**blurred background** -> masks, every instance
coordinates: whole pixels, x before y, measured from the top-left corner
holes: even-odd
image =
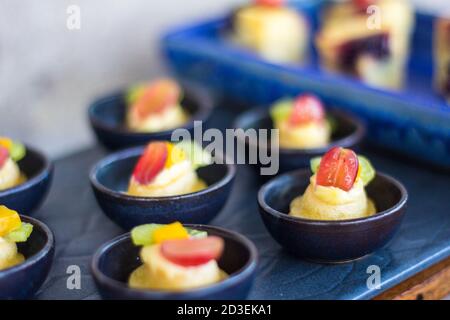
[[[36,146],[56,158],[93,144],[93,137],[87,123],[86,110],[90,101],[94,98],[119,88],[164,73],[164,66],[159,56],[158,41],[161,34],[171,27],[201,18],[218,15],[246,0],[175,0],[155,1],[133,0],[40,0],[0,0],[0,135],[6,135]],[[450,0],[414,0],[420,10],[436,11],[449,10]],[[71,5],[78,5],[81,10],[81,30],[70,30],[65,26],[68,17],[67,8]]]

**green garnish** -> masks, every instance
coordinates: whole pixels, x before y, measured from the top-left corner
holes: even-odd
[[[366,186],[375,178],[376,172],[371,163],[366,157],[359,155],[358,154],[358,159],[360,167],[361,172],[360,170],[359,176],[362,181],[363,181],[364,185],[365,186]],[[317,173],[322,157],[315,157],[310,160],[310,166],[311,170],[314,174]]]
[[[358,158],[360,166],[360,174],[359,172],[360,177],[364,183],[365,187],[366,186],[375,178],[376,172],[371,163],[368,159],[363,156],[358,156]]]
[[[197,142],[188,140],[183,140],[175,145],[183,150],[186,154],[186,155],[190,160],[193,165],[194,169],[197,169],[212,164],[212,160],[211,155],[202,148]]]
[[[200,238],[206,238],[208,235],[209,234],[205,231],[198,230],[187,228],[186,229],[190,237],[199,239]]]
[[[271,117],[274,122],[281,122],[287,119],[289,116],[292,110],[293,106],[293,100],[291,99],[284,99],[277,102],[271,107],[270,112]]]
[[[320,165],[321,159],[323,158],[319,157],[315,157],[310,160],[310,165],[311,171],[315,174],[317,172]]]
[[[13,143],[10,150],[10,155],[13,161],[17,162],[24,158],[26,154],[26,149],[24,145],[20,143],[16,142],[13,142]]]
[[[126,101],[128,105],[131,105],[135,103],[142,95],[145,91],[147,87],[145,84],[138,84],[140,85],[136,85],[129,88],[126,94]]]
[[[12,231],[8,234],[6,235],[5,239],[12,242],[26,242],[33,230],[33,225],[29,223],[26,223],[22,222],[20,227],[17,229]]]
[[[145,224],[136,227],[131,230],[131,238],[134,245],[138,246],[142,246],[151,245],[154,243],[153,238],[153,233],[158,229],[164,226],[163,224]],[[208,236],[206,231],[197,230],[188,228],[186,230],[191,238],[204,238]]]

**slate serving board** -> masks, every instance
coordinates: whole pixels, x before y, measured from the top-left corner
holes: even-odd
[[[373,161],[376,168],[400,179],[408,189],[410,196],[409,208],[403,224],[393,241],[385,248],[366,258],[353,263],[337,265],[324,265],[305,262],[289,255],[272,239],[265,229],[257,211],[256,195],[260,182],[251,168],[240,166],[231,198],[224,210],[212,223],[245,234],[257,245],[261,259],[255,284],[249,299],[370,299],[418,272],[450,256],[450,174],[432,170],[408,162],[404,159],[392,158],[380,152],[367,149],[364,153]],[[92,165],[107,153],[97,147],[76,153],[56,161],[54,182],[47,201],[35,216],[49,225],[56,235],[56,252],[55,261],[49,277],[37,295],[37,299],[99,299],[89,268],[91,255],[102,243],[124,232],[103,215],[95,200],[88,181],[88,173]],[[66,284],[68,275],[65,270],[71,265],[79,265],[82,274],[80,290],[68,290]],[[381,269],[381,290],[368,289],[366,283],[368,276],[366,270],[369,265],[378,265]],[[222,128],[230,125],[233,115],[225,110],[216,110],[210,126]]]

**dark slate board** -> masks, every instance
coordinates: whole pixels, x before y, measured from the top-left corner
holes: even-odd
[[[385,248],[366,258],[353,263],[338,265],[323,265],[306,262],[288,255],[267,233],[257,210],[256,198],[259,182],[251,169],[240,166],[231,198],[223,212],[214,220],[213,224],[241,232],[256,243],[261,257],[258,274],[249,299],[369,299],[420,271],[450,256],[450,175],[409,163],[405,159],[391,158],[379,152],[369,150],[364,153],[372,160],[377,169],[397,177],[404,183],[410,194],[409,208],[401,229],[391,243]],[[97,205],[88,180],[88,173],[92,165],[107,153],[99,148],[93,148],[66,157],[57,161],[53,187],[46,202],[34,216],[48,224],[55,234],[57,243],[55,260],[50,276],[37,295],[37,299],[95,299],[99,298],[89,270],[91,255],[102,243],[124,232],[105,217]],[[82,270],[81,290],[67,290],[66,283],[68,275],[66,271],[69,265],[78,265]],[[366,283],[368,275],[366,271],[369,265],[378,265],[381,269],[382,290],[368,290]],[[215,112],[211,125],[222,128],[230,123],[233,114],[223,111]]]

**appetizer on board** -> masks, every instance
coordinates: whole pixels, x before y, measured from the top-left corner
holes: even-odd
[[[299,96],[293,100],[288,99],[277,102],[271,109],[271,115],[275,128],[279,130],[279,146],[283,148],[304,149],[310,149],[323,147],[329,144],[331,136],[331,128],[326,116],[325,110],[320,99],[312,95],[307,94]]]
[[[311,161],[312,170],[314,174],[310,179],[310,183],[304,194],[299,196],[293,200],[290,206],[290,215],[306,219],[319,220],[340,220],[355,219],[370,216],[376,213],[376,209],[374,204],[367,196],[365,188],[372,180],[375,176],[375,171],[369,161],[365,158],[361,156],[357,156],[352,150],[339,147],[334,147],[327,152],[322,158],[316,158]]]
[[[203,287],[217,283],[227,278],[226,273],[220,269],[217,261],[222,254],[224,247],[224,239],[214,236],[210,236],[205,232],[185,228],[179,221],[168,225],[149,224],[136,227],[131,231],[132,242],[138,246],[143,246],[140,254],[143,265],[139,267],[130,275],[128,284],[132,288],[179,291]]]
[[[26,154],[26,150],[23,144],[17,142],[5,137],[0,137],[0,191],[8,189],[16,186],[22,183],[26,180],[25,175],[21,172],[17,162],[21,160]]]
[[[300,62],[304,57],[308,45],[309,33],[309,24],[300,12],[285,5],[285,1],[281,0],[255,0],[254,3],[243,7],[237,10],[233,18],[234,36],[237,43],[256,52],[263,58],[273,62],[283,63]]]
[[[372,86],[386,88],[396,89],[402,86],[405,73],[405,66],[408,60],[411,34],[414,26],[414,14],[412,5],[406,0],[354,0],[347,2],[334,4],[328,8],[323,18],[323,23],[316,39],[318,51],[325,69],[355,76],[364,82]]]
[[[134,169],[129,183],[128,194],[135,196],[148,197],[158,197],[180,195],[199,191],[207,187],[206,183],[198,177],[196,170],[200,167],[211,164],[211,156],[203,151],[201,147],[194,142],[188,141],[175,144],[170,142],[162,141],[156,141],[150,143],[145,149],[143,154],[139,159]]]
[[[160,79],[147,84],[139,85],[130,89],[127,96],[127,102],[128,106],[126,119],[128,128],[133,131],[140,132],[158,132],[173,129],[183,125],[187,122],[189,117],[181,105],[181,102],[183,94],[182,89],[176,81],[169,79]]]
[[[26,259],[18,250],[16,243],[22,242],[26,242],[32,232],[33,228],[32,224],[22,222],[19,215],[15,210],[11,210],[4,206],[0,206],[0,271],[12,267],[21,263]]]
[[[435,82],[438,90],[447,100],[450,104],[450,18],[438,18],[435,27]]]

